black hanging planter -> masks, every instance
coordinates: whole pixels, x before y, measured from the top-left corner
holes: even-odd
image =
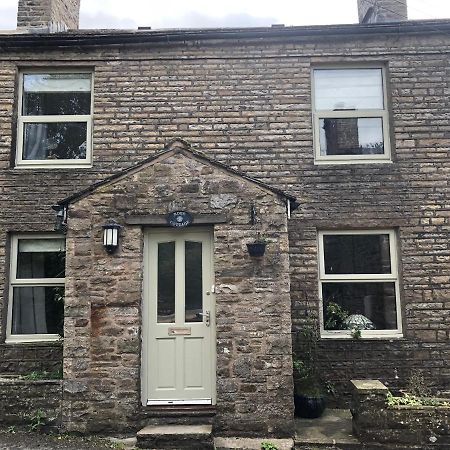
[[[247,244],[247,246],[248,252],[251,257],[259,257],[264,255],[266,247],[266,243],[258,242]]]

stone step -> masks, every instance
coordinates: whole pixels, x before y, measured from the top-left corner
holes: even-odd
[[[164,450],[214,450],[212,434],[212,425],[149,425],[137,432],[137,447],[145,449]]]
[[[263,442],[271,443],[279,450],[292,450],[294,447],[294,443],[293,439],[259,438],[257,439],[253,438],[231,437],[215,437],[214,442],[215,450],[261,450]]]

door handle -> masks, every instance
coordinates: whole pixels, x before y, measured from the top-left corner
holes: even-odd
[[[209,327],[210,325],[211,318],[210,315],[210,311],[206,311],[203,313],[199,313],[200,316],[203,317],[203,320],[206,326]]]

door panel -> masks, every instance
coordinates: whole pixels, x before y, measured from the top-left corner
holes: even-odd
[[[201,403],[212,403],[215,383],[214,308],[211,232],[207,230],[190,229],[186,230],[162,231],[150,230],[146,233],[145,246],[144,298],[143,317],[143,404]]]

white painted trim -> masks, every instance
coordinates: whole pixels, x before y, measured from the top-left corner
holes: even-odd
[[[41,69],[35,68],[30,70],[26,69],[20,72],[19,77],[18,114],[17,125],[16,168],[45,168],[49,169],[56,168],[81,168],[92,167],[92,150],[94,94],[94,75],[93,70],[80,69],[74,68],[65,68],[60,70],[43,68]],[[66,115],[26,116],[22,116],[23,98],[23,75],[30,73],[87,73],[91,74],[91,98],[90,115]],[[65,122],[82,122],[87,124],[86,149],[86,158],[82,159],[37,160],[23,160],[23,132],[25,123],[63,123]]]
[[[12,334],[12,320],[13,298],[13,287],[36,286],[65,286],[65,278],[50,278],[20,279],[17,278],[17,267],[18,241],[26,239],[34,240],[39,239],[65,239],[64,235],[54,234],[16,234],[11,236],[11,245],[9,275],[10,279],[8,297],[7,321],[6,326],[6,336],[5,343],[10,344],[36,342],[52,342],[62,340],[61,336],[53,334],[26,334],[20,335]]]
[[[319,305],[320,332],[321,338],[352,338],[350,330],[324,330],[324,319],[322,289],[322,282],[387,282],[394,283],[395,287],[396,300],[396,312],[397,328],[390,330],[361,330],[361,338],[402,338],[402,321],[399,280],[398,263],[398,241],[396,232],[392,229],[358,229],[350,230],[322,230],[318,231],[317,241],[318,249],[318,273]],[[324,252],[323,239],[324,235],[374,235],[389,234],[389,245],[391,268],[391,274],[353,274],[335,275],[325,274]]]
[[[167,227],[165,228],[148,228],[143,230],[144,235],[143,242],[143,278],[142,301],[142,319],[141,342],[141,404],[144,406],[174,404],[172,405],[205,404],[216,405],[217,354],[216,347],[217,336],[216,325],[216,304],[214,279],[215,275],[214,266],[214,227],[195,227],[178,230]],[[212,398],[208,399],[176,400],[157,400],[149,399],[149,391],[147,371],[149,360],[149,352],[148,348],[149,344],[150,310],[150,293],[147,273],[148,274],[151,268],[150,253],[150,243],[151,237],[160,234],[166,235],[171,232],[174,233],[205,234],[209,234],[210,274],[211,283],[210,306],[211,354],[210,368],[211,372],[211,382]]]
[[[357,164],[380,163],[392,163],[391,154],[391,142],[389,123],[389,116],[387,92],[386,67],[382,64],[365,64],[357,65],[353,62],[348,64],[335,65],[313,66],[311,70],[311,99],[313,130],[314,164],[318,165],[333,164]],[[356,110],[342,110],[336,111],[315,109],[315,80],[314,76],[315,70],[358,69],[380,69],[382,74],[383,100],[384,109]],[[384,154],[380,155],[321,155],[320,150],[320,118],[332,118],[382,118]]]

